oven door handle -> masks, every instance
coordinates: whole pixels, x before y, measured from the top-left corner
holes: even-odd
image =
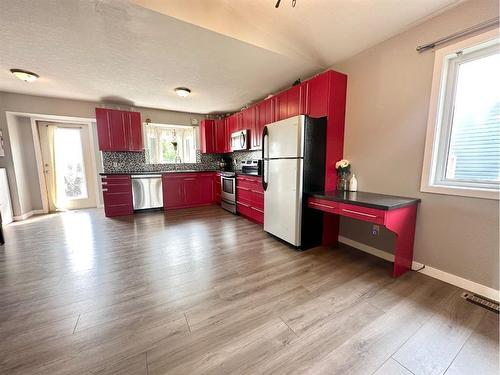
[[[266,168],[266,160],[268,163],[265,152],[266,152],[265,141],[267,137],[267,140],[269,135],[268,132],[268,128],[269,127],[265,126],[262,133],[262,143],[261,141],[262,149],[262,186],[264,191],[266,191],[268,186],[268,178],[266,178],[266,175],[268,168]]]

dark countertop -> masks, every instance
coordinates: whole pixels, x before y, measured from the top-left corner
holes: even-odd
[[[410,205],[417,204],[422,200],[414,198],[395,196],[366,192],[326,191],[328,192],[320,192],[308,193],[309,196],[332,201],[367,207],[384,210],[390,210],[399,208]]]
[[[106,172],[100,173],[98,174],[102,176],[109,175],[150,175],[155,174],[162,175],[160,174],[179,173],[204,173],[209,172],[211,173],[216,172],[220,172],[217,170],[169,170],[167,171],[153,171],[125,172],[126,171],[120,172]]]

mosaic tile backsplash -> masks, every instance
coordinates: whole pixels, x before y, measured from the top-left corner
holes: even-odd
[[[104,173],[116,173],[155,172],[178,170],[219,170],[219,163],[222,158],[226,161],[226,170],[236,170],[234,161],[238,167],[241,160],[256,160],[261,158],[261,151],[240,151],[221,155],[219,154],[203,154],[197,151],[196,156],[197,163],[167,164],[152,164],[146,163],[146,159],[145,152],[103,152],[103,165]]]

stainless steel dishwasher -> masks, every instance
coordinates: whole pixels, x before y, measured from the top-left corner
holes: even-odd
[[[161,174],[152,174],[148,175],[131,175],[133,199],[133,206],[134,210],[138,210],[155,208],[159,208],[163,207],[163,202],[162,179]]]

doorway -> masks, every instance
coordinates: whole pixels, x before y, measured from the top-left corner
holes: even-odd
[[[38,121],[37,126],[39,135],[44,177],[47,189],[48,206],[50,212],[96,207],[95,168],[92,159],[92,153],[89,124],[75,124]]]

